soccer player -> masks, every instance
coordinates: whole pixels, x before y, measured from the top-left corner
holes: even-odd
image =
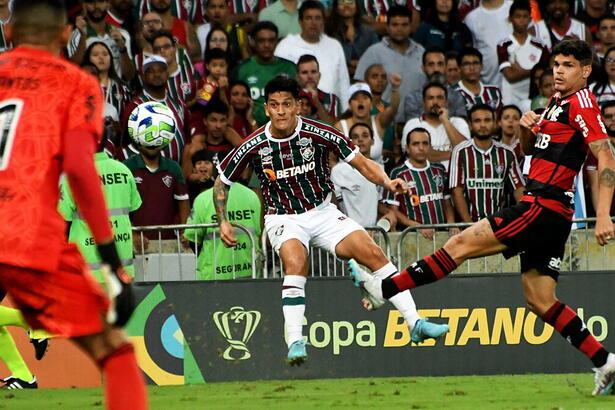
[[[398,271],[359,224],[342,213],[330,202],[333,189],[328,162],[329,152],[334,154],[357,169],[368,180],[390,191],[400,193],[404,191],[404,182],[398,179],[391,181],[379,165],[360,154],[351,141],[335,128],[324,123],[299,116],[299,86],[296,80],[277,76],[265,86],[265,110],[271,121],[256,131],[230,153],[219,166],[219,175],[214,184],[214,197],[221,238],[227,247],[236,246],[237,240],[227,214],[227,204],[230,186],[239,179],[243,170],[251,163],[260,181],[267,212],[265,219],[265,229],[274,250],[281,256],[285,274],[282,289],[282,303],[288,338],[288,360],[291,365],[299,365],[307,358],[306,345],[302,335],[302,324],[305,308],[305,287],[308,268],[308,252],[310,244],[324,249],[344,259],[353,258],[373,271],[375,275],[384,278]],[[412,340],[416,342],[439,337],[450,328],[446,325],[437,325],[420,318],[410,293],[404,293],[391,300],[410,326]],[[364,301],[369,309],[369,301]]]
[[[99,366],[104,375],[108,409],[143,409],[147,407],[144,383],[136,362],[133,348],[119,328],[127,322],[134,307],[130,281],[122,268],[114,243],[100,182],[94,166],[93,155],[102,133],[102,93],[95,78],[59,57],[70,33],[63,0],[15,0],[13,4],[13,22],[6,28],[16,48],[0,56],[0,75],[10,86],[0,88],[0,118],[3,125],[0,137],[0,276],[0,287],[9,294],[32,328],[43,328],[51,333],[70,338],[86,352]],[[59,192],[58,183],[61,172],[65,174],[81,213],[89,225],[103,262],[107,267],[108,297],[94,280],[76,246],[65,241],[65,224],[57,209]]]
[[[372,296],[373,303],[382,303],[399,292],[442,279],[467,259],[500,253],[507,257],[521,253],[521,276],[524,294],[529,309],[555,328],[558,332],[592,361],[596,370],[594,395],[610,393],[615,379],[615,355],[606,351],[602,344],[594,338],[578,315],[556,297],[556,284],[573,213],[574,181],[590,149],[598,160],[599,189],[595,235],[597,242],[603,246],[615,238],[615,230],[609,214],[615,183],[615,161],[595,97],[586,87],[591,70],[592,50],[588,44],[579,40],[564,40],[553,49],[556,93],[541,116],[529,111],[521,119],[523,151],[533,154],[530,172],[525,194],[518,204],[504,209],[478,222],[452,238],[434,254],[414,263],[397,275],[383,280],[361,272],[357,279]]]

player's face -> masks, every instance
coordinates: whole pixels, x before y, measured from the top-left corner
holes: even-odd
[[[236,110],[243,111],[247,109],[249,103],[250,97],[248,90],[241,84],[237,84],[231,88],[230,93],[230,105]]]
[[[168,79],[167,69],[166,66],[160,63],[155,63],[150,65],[149,65],[143,74],[143,81],[145,85],[156,88],[165,87]]]
[[[607,75],[611,81],[615,81],[615,51],[612,51],[606,55],[605,58],[605,70],[607,74]]]
[[[144,15],[142,19],[142,31],[143,35],[146,40],[151,41],[153,35],[162,29],[163,23],[161,17],[156,13],[151,12]]]
[[[223,24],[224,20],[228,13],[228,6],[225,0],[209,0],[207,3],[206,13],[208,20],[213,24],[219,25]]]
[[[391,40],[395,43],[403,43],[408,40],[411,33],[411,23],[408,17],[401,16],[397,16],[390,19],[387,25],[387,33]]]
[[[371,97],[363,92],[358,92],[353,95],[349,102],[350,109],[354,116],[360,118],[364,118],[369,116],[371,108]]]
[[[176,54],[176,49],[174,44],[172,40],[167,37],[159,37],[154,40],[152,47],[154,53],[160,55],[166,60],[168,65],[170,65],[175,62]]]
[[[89,20],[95,22],[99,22],[103,21],[109,8],[109,0],[90,0],[88,1],[84,1],[83,8],[88,19]]]
[[[316,89],[318,85],[321,76],[319,70],[318,64],[313,61],[300,64],[297,68],[297,80],[300,86],[304,89]]]
[[[471,56],[467,55],[469,56],[464,56],[461,62],[461,68],[460,70],[461,78],[467,81],[475,82],[480,80],[480,73],[483,66],[478,56]]]
[[[420,131],[416,131],[410,133],[408,137],[407,154],[408,158],[413,161],[419,163],[425,163],[427,159],[428,154],[430,153],[431,149],[430,139],[428,134],[424,132]]]
[[[387,76],[386,72],[382,66],[374,66],[367,71],[366,78],[366,82],[369,86],[373,93],[378,94],[382,94],[386,88],[387,84]]]
[[[446,63],[446,75],[448,84],[456,84],[460,79],[461,78],[460,69],[456,59],[449,59]]]
[[[211,34],[209,40],[209,49],[215,48],[219,48],[225,51],[227,50],[229,45],[228,42],[228,38],[222,30],[216,29]]]
[[[273,56],[277,42],[277,37],[274,31],[266,29],[262,29],[255,35],[253,44],[254,48],[255,55],[264,60],[269,60],[273,58]]]
[[[299,19],[299,23],[301,27],[301,32],[302,36],[309,40],[313,41],[317,41],[324,30],[324,17],[322,11],[318,9],[308,9],[303,13],[303,17]]]
[[[526,32],[529,25],[531,21],[531,17],[530,13],[526,10],[515,10],[510,18],[513,28],[514,32],[522,32],[522,33]]]
[[[470,120],[470,126],[472,133],[472,135],[478,139],[483,140],[487,139],[491,137],[494,129],[494,120],[492,112],[485,110],[481,109],[472,113]]]
[[[212,136],[216,138],[223,138],[227,128],[228,123],[226,115],[218,113],[210,113],[204,120],[204,125],[206,126],[208,133]]]
[[[597,35],[600,41],[604,44],[611,45],[615,44],[615,19],[608,18],[610,19],[605,19],[600,23]]]
[[[90,53],[90,62],[95,65],[100,72],[107,73],[111,65],[111,57],[107,48],[103,45],[99,44],[93,46]]]
[[[546,75],[542,77],[541,78],[539,90],[543,96],[549,98],[555,93],[554,82],[554,77],[551,75]]]
[[[500,126],[504,135],[514,135],[517,128],[519,127],[520,117],[519,113],[515,109],[509,108],[510,109],[503,110],[500,121]]]
[[[371,135],[370,131],[367,127],[363,126],[355,126],[350,134],[350,138],[354,144],[358,147],[360,152],[365,156],[369,157],[371,148],[373,144],[373,139]]]
[[[425,113],[432,116],[439,117],[441,109],[447,105],[447,99],[444,90],[438,87],[431,87],[426,90],[424,100],[424,105]]]
[[[301,105],[293,96],[290,92],[283,91],[281,92],[275,92],[269,95],[265,105],[265,111],[270,120],[273,129],[278,135],[281,138],[291,135],[296,125],[297,117],[296,117],[299,113]]]
[[[582,66],[579,60],[578,60],[573,56],[567,56],[559,54],[555,56],[553,70],[554,76],[555,90],[561,93],[562,96],[568,95],[577,91],[585,86],[588,78],[591,73],[591,65],[586,66]]]
[[[424,72],[430,81],[436,81],[441,83],[444,81],[445,65],[445,57],[443,53],[439,52],[433,52],[435,53],[430,53],[425,56],[425,62],[422,67]]]

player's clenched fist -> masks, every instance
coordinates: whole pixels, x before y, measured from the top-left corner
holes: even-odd
[[[388,181],[388,182],[384,184],[385,189],[396,194],[403,194],[407,193],[409,189],[407,184],[403,179],[397,178],[396,179]]]
[[[237,240],[234,234],[234,229],[230,222],[225,220],[220,223],[220,237],[224,244],[228,247],[233,247],[237,245]]]
[[[533,111],[528,111],[521,117],[520,121],[520,125],[525,128],[530,129],[530,130],[536,125],[540,118],[540,116]]]

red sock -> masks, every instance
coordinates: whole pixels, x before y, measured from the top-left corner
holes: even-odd
[[[133,346],[129,343],[126,343],[98,362],[99,365],[102,370],[105,377],[105,386],[106,408],[109,410],[147,410],[147,396],[144,381],[139,368],[137,364]]]

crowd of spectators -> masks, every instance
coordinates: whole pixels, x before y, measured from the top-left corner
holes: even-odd
[[[263,109],[265,84],[278,74],[296,78],[301,86],[302,114],[334,125],[355,141],[363,153],[382,165],[390,175],[406,178],[412,191],[402,199],[365,186],[345,164],[331,163],[338,198],[349,213],[358,212],[364,225],[373,225],[385,215],[395,231],[414,224],[473,221],[519,197],[529,162],[520,150],[518,138],[520,113],[543,108],[554,93],[550,54],[552,47],[564,38],[575,37],[592,43],[596,53],[590,88],[601,103],[610,107],[604,121],[615,135],[613,104],[615,97],[615,2],[604,0],[322,0],[75,0],[67,2],[74,27],[64,56],[98,77],[106,102],[105,119],[109,155],[127,161],[136,178],[145,207],[134,216],[135,225],[185,223],[190,203],[213,184],[214,167],[231,149],[268,120]],[[138,151],[131,145],[126,128],[128,115],[135,106],[145,101],[161,101],[173,110],[178,126],[175,140],[160,153]],[[0,0],[0,23],[11,22],[10,0]],[[588,203],[591,210],[593,168],[589,164],[585,171]],[[256,179],[246,172],[244,184],[258,192]],[[1,30],[0,51],[12,47]]]

